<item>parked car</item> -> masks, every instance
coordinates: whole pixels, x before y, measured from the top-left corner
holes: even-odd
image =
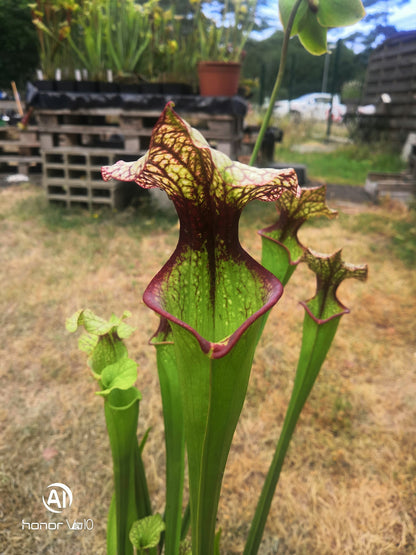
[[[323,120],[327,119],[330,107],[331,99],[331,94],[327,93],[310,93],[293,100],[282,100],[275,103],[274,114],[281,117],[289,114],[301,118]],[[338,95],[334,95],[332,107],[332,119],[336,122],[341,122],[347,111],[346,106],[341,103]]]

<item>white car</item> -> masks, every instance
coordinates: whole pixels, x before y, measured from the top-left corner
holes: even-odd
[[[331,101],[331,94],[327,93],[310,93],[293,100],[282,100],[275,103],[274,112],[275,116],[283,116],[288,114],[302,118],[322,120],[327,120]],[[334,95],[332,107],[332,120],[336,122],[341,122],[347,110],[346,106],[341,103],[338,95]]]

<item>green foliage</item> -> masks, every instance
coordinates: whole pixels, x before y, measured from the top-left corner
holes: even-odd
[[[216,14],[212,18],[208,18],[202,11],[203,3],[199,2],[195,2],[196,8],[194,15],[197,32],[200,38],[200,47],[201,59],[204,61],[228,61],[239,62],[241,61],[243,49],[255,25],[255,19],[258,0],[225,0]]]
[[[135,521],[151,514],[150,501],[140,448],[137,439],[140,393],[134,385],[137,378],[137,364],[128,358],[127,350],[122,340],[130,336],[134,329],[123,321],[131,314],[127,311],[119,318],[113,315],[107,321],[97,316],[89,309],[80,309],[66,320],[66,329],[73,334],[79,327],[85,328],[86,333],[79,339],[79,348],[88,354],[88,362],[94,376],[100,385],[100,393],[104,398],[104,410],[113,460],[114,496],[110,506],[107,528],[107,550],[108,554],[133,555],[133,550],[129,537],[130,528]]]
[[[365,14],[361,0],[350,0],[346,3],[345,0],[301,0],[299,7],[296,14],[293,26],[291,31],[291,35],[298,35],[301,42],[305,49],[313,54],[318,55],[324,54],[327,50],[327,31],[329,28],[340,27],[351,25],[359,21]],[[297,0],[279,0],[279,12],[284,28],[288,27],[287,26],[290,14]]]
[[[410,267],[416,267],[416,207],[413,206],[407,218],[402,219],[404,220],[394,222],[393,227],[395,232],[392,238],[393,245],[396,255]]]
[[[137,363],[127,358],[127,350],[122,341],[133,333],[134,328],[125,323],[124,319],[131,315],[126,310],[120,319],[112,315],[108,321],[96,316],[90,309],[76,311],[74,315],[67,319],[66,328],[69,332],[75,332],[79,326],[83,326],[87,333],[81,336],[79,340],[79,348],[89,355],[88,361],[94,376],[99,382],[101,390],[99,394],[106,396],[114,389],[127,390],[133,386],[137,378]]]
[[[171,327],[165,318],[161,318],[159,328],[151,341],[156,349],[156,356],[163,410],[166,452],[166,507],[164,515],[166,529],[163,539],[165,546],[165,555],[177,555],[180,547],[181,538],[187,533],[189,522],[189,503],[183,519],[181,518],[183,493],[185,461],[184,457],[185,449],[184,426],[181,393]]]
[[[306,93],[320,91],[322,86],[322,77],[324,69],[325,57],[321,56],[314,56],[304,49],[297,37],[293,37],[290,43],[288,54],[287,67],[282,83],[279,98],[295,98]],[[243,76],[250,79],[263,80],[264,95],[270,96],[276,75],[282,48],[283,32],[278,31],[263,41],[249,40],[245,46],[246,54],[243,66]],[[342,69],[334,92],[340,92],[343,83],[357,78],[362,79],[366,66],[346,45],[342,44],[339,59],[339,64]],[[329,81],[331,82],[334,70],[334,56],[330,56]]]
[[[292,393],[282,430],[249,533],[244,554],[252,555],[257,553],[285,456],[298,419],[334,338],[340,319],[348,310],[337,298],[338,285],[346,278],[366,279],[367,268],[343,263],[340,250],[329,256],[314,253],[299,243],[296,235],[301,224],[313,215],[335,215],[325,206],[323,189],[316,189],[301,195],[294,171],[255,168],[231,161],[227,156],[211,148],[200,133],[192,128],[174,112],[169,102],[154,128],[148,152],[136,162],[121,162],[102,168],[103,178],[134,182],[146,189],[157,187],[165,191],[174,204],[180,220],[179,240],[173,254],[144,291],[143,301],[160,316],[160,325],[155,337],[166,428],[171,440],[177,436],[179,447],[174,454],[166,440],[167,452],[176,458],[180,485],[166,494],[167,503],[173,502],[169,529],[157,514],[152,517],[140,449],[137,444],[138,392],[133,386],[135,366],[119,343],[132,332],[121,319],[113,317],[107,322],[88,311],[79,311],[66,323],[70,332],[83,325],[88,333],[79,346],[88,353],[93,372],[105,396],[105,412],[113,458],[115,498],[110,507],[107,550],[121,555],[131,553],[131,545],[127,543],[127,531],[136,551],[163,549],[161,534],[166,528],[170,543],[165,552],[174,555],[179,551],[182,525],[178,517],[183,479],[183,436],[187,447],[192,539],[192,554],[197,555],[219,555],[221,530],[216,532],[218,506],[227,458],[246,395],[253,357],[267,314],[281,296],[283,288],[278,278],[261,266],[242,249],[238,236],[238,225],[242,209],[251,200],[277,201],[286,193],[279,207],[283,223],[272,230],[278,232],[270,243],[281,253],[281,245],[293,258],[305,260],[316,275],[316,295],[304,303],[305,315],[301,350]],[[336,9],[327,1],[303,3],[299,0],[281,0],[280,7],[286,29],[281,64],[260,136],[269,122],[272,107],[283,76],[290,33],[299,34],[304,45],[316,53],[326,45],[326,27],[355,22],[361,2],[356,0],[347,5],[335,0]],[[295,21],[295,10],[300,4],[303,10]],[[173,475],[167,470],[167,484]],[[257,143],[251,162],[255,162]]]
[[[348,219],[342,223],[353,231],[372,235],[383,239],[383,242],[376,247],[376,241],[373,248],[378,250],[384,248],[392,250],[395,256],[402,261],[409,267],[416,267],[416,211],[414,205],[411,205],[408,213],[399,219],[395,218],[390,219],[380,215],[366,213],[357,215],[353,222]]]
[[[41,68],[44,79],[54,79],[57,67],[62,69],[64,78],[68,76],[68,71],[73,70],[72,59],[67,44],[67,38],[70,32],[72,18],[74,13],[80,8],[76,0],[55,0],[51,2],[48,0],[37,0],[37,2],[30,3],[29,6],[32,10],[32,21],[38,35]]]
[[[0,89],[10,89],[10,82],[14,80],[19,88],[23,88],[26,80],[32,78],[33,74],[38,62],[39,55],[37,49],[37,39],[36,32],[31,22],[31,17],[30,10],[25,0],[2,0],[0,11]]]
[[[398,153],[394,152],[387,144],[368,144],[357,142],[350,145],[342,146],[331,152],[319,152],[319,148],[312,152],[299,152],[283,144],[278,146],[276,152],[276,158],[281,162],[291,164],[297,163],[306,164],[308,171],[308,177],[315,180],[319,180],[329,183],[355,185],[364,185],[368,173],[372,171],[389,172],[403,171],[404,165]]]

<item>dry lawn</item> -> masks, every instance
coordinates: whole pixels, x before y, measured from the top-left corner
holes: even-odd
[[[84,555],[105,553],[106,515],[112,491],[111,463],[104,423],[102,400],[95,395],[96,386],[86,367],[85,356],[77,350],[76,337],[65,332],[65,318],[79,308],[88,307],[104,317],[130,309],[137,331],[128,342],[130,356],[139,362],[139,386],[142,396],[139,436],[152,427],[144,458],[155,510],[163,511],[164,463],[162,419],[153,348],[146,344],[158,321],[140,299],[146,284],[167,258],[176,243],[177,225],[174,219],[131,210],[115,215],[60,213],[47,207],[39,190],[31,186],[16,186],[0,191],[0,348],[2,396],[0,413],[0,553],[11,555],[35,554]],[[407,217],[403,210],[393,205],[381,207],[332,204],[342,212],[338,221],[308,226],[302,233],[303,241],[316,250],[330,252],[343,245],[345,258],[352,263],[369,263],[369,280],[365,283],[350,281],[341,286],[340,297],[353,311],[343,318],[332,348],[298,426],[278,485],[260,554],[370,555],[415,553],[416,499],[416,355],[415,326],[416,284],[413,272],[392,253],[388,228],[359,229],[366,216],[387,218],[385,222]],[[303,313],[298,301],[313,295],[314,283],[308,268],[300,266],[270,318],[255,359],[248,395],[225,475],[219,518],[223,531],[222,553],[241,554],[251,516],[270,460],[286,408],[297,361]],[[65,516],[70,520],[94,519],[93,531],[22,531],[22,521],[63,520],[48,514],[40,501],[48,484],[61,481],[71,487],[75,500]],[[274,207],[257,204],[242,217],[242,242],[253,256],[260,258],[260,241],[254,230],[273,221]]]

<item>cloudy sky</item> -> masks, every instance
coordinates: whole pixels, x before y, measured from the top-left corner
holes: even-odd
[[[390,23],[396,26],[397,30],[416,30],[416,0],[412,0],[408,4],[400,8],[392,7],[392,13],[390,17]],[[390,6],[395,6],[396,2],[390,2]]]
[[[397,7],[397,0],[386,0],[378,2],[376,7],[368,10],[368,14],[389,9],[390,14],[388,20],[388,24],[396,26],[397,30],[416,30],[416,0],[410,0],[405,6]],[[281,25],[278,17],[277,0],[270,0],[269,7],[265,9],[265,16],[273,29],[281,29]],[[361,22],[353,26],[345,28],[341,36],[349,35],[356,31],[365,31],[366,27],[365,17]],[[335,41],[340,36],[339,32],[333,31]],[[329,38],[331,41],[331,34]]]

